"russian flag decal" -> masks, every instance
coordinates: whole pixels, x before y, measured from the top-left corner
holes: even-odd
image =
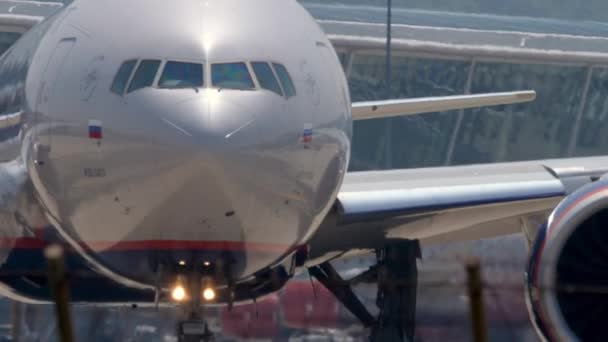
[[[102,139],[102,122],[98,120],[89,120],[88,122],[89,136],[90,139]]]
[[[302,141],[305,143],[310,143],[312,140],[313,135],[313,131],[312,124],[307,123],[304,126],[302,137]]]

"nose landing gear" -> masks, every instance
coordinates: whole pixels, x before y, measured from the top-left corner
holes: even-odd
[[[190,319],[181,321],[178,323],[177,332],[178,342],[210,342],[215,341],[215,337],[213,333],[209,330],[208,325],[203,319],[195,317],[191,317]]]
[[[203,278],[201,278],[197,273],[190,276],[186,285],[187,291],[190,295],[186,306],[186,319],[179,321],[177,325],[177,337],[179,342],[210,342],[215,341],[215,335],[209,330],[208,325],[203,316],[201,310],[201,298]]]

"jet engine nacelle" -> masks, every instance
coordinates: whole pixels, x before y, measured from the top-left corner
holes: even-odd
[[[542,335],[549,341],[569,341],[573,340],[594,341],[608,341],[608,329],[603,325],[608,311],[608,179],[604,177],[598,181],[586,185],[567,197],[557,206],[539,231],[531,253],[526,277],[529,308],[532,320]]]

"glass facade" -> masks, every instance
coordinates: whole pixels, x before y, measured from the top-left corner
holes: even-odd
[[[355,123],[354,130],[352,164],[351,169],[358,170],[380,168],[402,168],[441,165],[445,158],[451,137],[449,133],[457,120],[457,111],[444,112],[382,120],[369,120]],[[404,57],[396,56],[392,62],[391,85],[389,96],[385,80],[385,57],[380,55],[354,55],[349,79],[352,101],[358,101],[384,99],[388,96],[392,98],[405,98],[429,96],[441,96],[461,94],[465,92],[470,63],[466,61],[426,58]]]
[[[390,98],[406,98],[533,89],[537,91],[537,99],[530,103],[427,114],[407,117],[355,122],[351,170],[419,167],[526,160],[607,154],[608,150],[608,69],[595,67],[511,61],[488,61],[468,59],[447,59],[442,56],[417,57],[397,54],[393,57]],[[340,58],[347,73],[353,101],[385,99],[389,95],[385,80],[385,57],[379,53],[367,52],[340,52]]]
[[[605,23],[570,20],[578,14],[567,10],[552,18],[503,16],[497,14],[533,13],[533,9],[543,8],[543,12],[559,10],[543,2],[518,2],[502,8],[492,0],[477,1],[474,6],[447,1],[451,7],[446,9],[439,3],[393,1],[393,52],[390,91],[387,86],[384,48],[386,11],[385,2],[352,0],[321,2],[309,0],[299,0],[319,22],[339,51],[339,57],[346,71],[353,101],[534,89],[538,98],[532,103],[437,113],[355,123],[351,170],[421,167],[601,155],[608,153],[607,123],[608,105],[605,94],[608,90],[608,33]],[[428,7],[435,9],[451,10],[451,13],[416,10]],[[489,13],[476,15],[455,12]]]
[[[585,84],[586,69],[582,67],[572,67],[536,64],[492,63],[478,63],[473,74],[471,92],[475,93],[529,89],[537,90],[537,99],[531,103],[466,110],[456,144],[452,161],[457,164],[464,164],[482,162],[494,162],[564,157],[568,156],[568,148],[577,114],[581,105],[581,99]]]
[[[20,33],[12,32],[0,32],[0,56],[22,35]]]
[[[604,155],[608,153],[608,76],[608,69],[602,68],[594,68],[592,74],[590,81],[588,94],[585,103],[585,107],[580,120],[580,125],[576,137],[575,154],[579,156]]]

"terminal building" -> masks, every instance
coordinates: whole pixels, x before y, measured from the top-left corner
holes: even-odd
[[[423,12],[419,16],[429,16],[425,23],[437,22],[435,26],[421,26],[397,23],[393,25],[392,68],[390,83],[390,97],[397,98],[533,89],[538,93],[537,100],[531,103],[362,122],[355,124],[352,169],[359,170],[381,168],[405,168],[597,155],[608,153],[606,117],[608,113],[608,34],[603,27],[597,28],[555,20],[519,19],[519,31],[503,31],[495,28],[499,18],[468,15],[468,27],[464,28],[446,20],[447,24],[461,27],[441,27],[442,21]],[[324,5],[309,5],[340,54],[350,85],[353,101],[380,99],[387,97],[385,70],[385,24],[355,22],[349,18],[323,15]],[[365,17],[366,8],[351,13],[352,18]]]
[[[608,153],[608,30],[604,25],[555,20],[474,15],[440,14],[423,11],[394,9],[394,15],[390,93],[387,89],[385,73],[385,25],[382,21],[385,9],[360,6],[342,6],[312,3],[304,0],[303,5],[311,12],[328,35],[338,52],[350,84],[353,101],[391,98],[402,98],[530,89],[537,90],[538,98],[533,103],[429,114],[400,118],[374,120],[356,123],[351,169],[406,168],[596,155]],[[61,2],[35,2],[19,0],[0,0],[0,54],[30,27],[63,6]]]

